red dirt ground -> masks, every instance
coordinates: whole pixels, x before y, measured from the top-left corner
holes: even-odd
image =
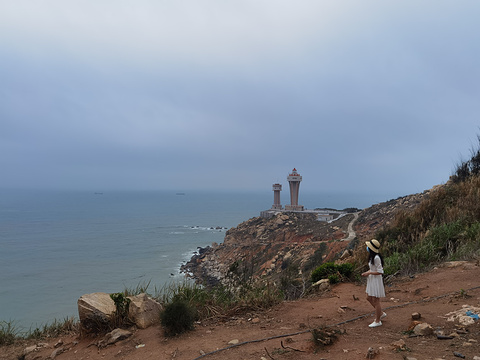
[[[300,360],[321,359],[338,360],[365,359],[370,346],[377,352],[374,359],[403,359],[410,357],[420,360],[432,359],[456,359],[454,352],[462,353],[468,360],[480,355],[480,320],[469,326],[459,326],[459,322],[448,322],[445,315],[466,305],[480,307],[480,267],[473,263],[459,263],[454,267],[443,266],[411,278],[398,279],[387,288],[387,296],[381,304],[388,315],[383,322],[383,326],[371,329],[367,325],[373,321],[371,305],[365,300],[365,285],[349,283],[340,284],[323,294],[295,301],[285,302],[267,311],[247,314],[221,321],[199,323],[193,331],[174,338],[165,338],[160,326],[142,330],[135,330],[132,337],[101,349],[94,345],[99,339],[86,338],[80,339],[75,336],[63,336],[60,348],[65,351],[57,355],[55,359],[97,360],[101,359],[158,360],[166,359],[191,360],[197,359],[214,360],[225,359],[232,360],[251,359]],[[410,337],[407,332],[412,321],[411,314],[415,312],[421,313],[421,320],[447,335],[454,334],[454,339],[440,340],[435,335]],[[336,341],[331,345],[321,348],[315,347],[311,331],[325,326],[332,327],[337,333]],[[0,348],[0,359],[19,359],[24,348],[35,343],[31,342]],[[56,350],[54,346],[61,339],[47,339],[48,346],[27,356],[26,359],[47,359]],[[391,343],[404,339],[406,350],[395,350]],[[239,340],[239,345],[228,345],[231,340]]]

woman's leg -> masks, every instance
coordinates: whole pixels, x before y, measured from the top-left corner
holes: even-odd
[[[382,314],[383,314],[381,307],[381,303],[379,298],[377,297],[371,296],[367,296],[367,299],[372,306],[374,307],[375,311],[375,322],[380,322]]]

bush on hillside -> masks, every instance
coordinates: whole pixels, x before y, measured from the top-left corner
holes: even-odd
[[[161,325],[163,326],[166,336],[174,336],[185,332],[194,329],[194,322],[196,318],[196,312],[195,308],[189,305],[186,301],[182,300],[174,300],[173,302],[165,306],[165,309],[160,313],[161,321]]]
[[[349,263],[346,263],[338,265],[332,262],[328,262],[321,265],[314,270],[311,275],[311,281],[314,283],[322,279],[330,278],[332,275],[332,281],[339,280],[335,282],[340,282],[341,279],[348,278],[352,275],[354,268],[353,264]]]

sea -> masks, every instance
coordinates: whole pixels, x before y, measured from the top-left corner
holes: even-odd
[[[170,283],[184,281],[185,275],[180,272],[180,268],[199,248],[223,241],[226,231],[270,208],[273,202],[273,192],[212,192],[188,191],[179,193],[171,191],[106,191],[0,190],[0,321],[10,322],[20,331],[26,331],[72,317],[78,318],[77,299],[84,294],[98,292],[113,293],[149,284],[148,291],[152,293]],[[349,207],[364,208],[389,199],[381,195],[374,196],[362,194],[300,194],[300,203],[310,209],[321,207],[341,209]]]

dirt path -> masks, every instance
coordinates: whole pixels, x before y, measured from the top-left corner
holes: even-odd
[[[359,216],[359,212],[356,212],[352,215],[354,215],[354,217],[350,222],[348,225],[348,236],[343,239],[340,240],[342,241],[351,241],[356,237],[356,233],[354,230],[353,226],[354,224],[357,220]]]
[[[164,338],[162,329],[158,327],[135,331],[131,337],[116,344],[100,349],[93,345],[99,339],[78,339],[73,336],[63,338],[59,348],[66,351],[57,355],[55,359],[127,359],[131,360],[166,359],[191,360],[195,359],[216,360],[265,359],[269,360],[294,359],[304,360],[319,359],[339,360],[364,359],[369,346],[378,352],[374,359],[402,359],[406,356],[418,359],[455,359],[454,352],[460,353],[471,359],[480,355],[480,321],[468,326],[460,326],[458,321],[448,322],[446,314],[461,309],[464,304],[480,308],[480,267],[472,263],[456,263],[456,266],[444,266],[413,278],[400,279],[387,287],[387,295],[382,304],[388,315],[384,320],[383,326],[372,329],[367,326],[373,319],[371,315],[372,308],[365,299],[365,284],[340,284],[325,293],[296,301],[285,302],[267,311],[240,315],[219,321],[207,321],[196,324],[196,330],[175,338]],[[453,339],[439,340],[435,335],[411,337],[407,331],[412,322],[411,314],[415,312],[421,313],[421,320],[447,335],[453,335]],[[315,347],[311,330],[324,328],[330,326],[336,340],[333,344],[322,348]],[[0,348],[0,359],[16,359],[29,343]],[[48,346],[30,355],[26,359],[46,359],[56,350],[54,346],[61,339],[47,339]],[[391,344],[402,339],[405,344],[404,350],[395,350]]]

